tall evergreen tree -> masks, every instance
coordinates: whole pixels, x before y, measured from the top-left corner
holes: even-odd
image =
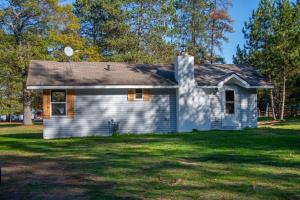
[[[246,52],[246,58],[248,63],[256,67],[270,79],[275,87],[277,97],[275,99],[272,88],[270,91],[270,96],[273,118],[276,119],[275,111],[280,114],[280,119],[283,121],[286,96],[286,81],[297,73],[299,68],[299,37],[300,33],[299,20],[299,5],[293,5],[289,0],[260,0],[258,8],[253,12],[252,16],[246,24],[243,30],[246,41],[246,45],[243,51]],[[275,103],[274,101],[279,98],[279,91],[281,91],[281,99],[279,103]],[[276,109],[275,110],[275,105],[281,106]],[[237,58],[239,53],[238,51],[236,56]]]
[[[228,37],[227,39],[226,33],[230,33],[234,31],[231,25],[233,21],[230,17],[228,13],[228,8],[231,4],[232,3],[228,0],[210,0],[208,6],[209,4],[209,10],[207,24],[208,35],[209,47],[209,55],[208,57],[211,64],[217,60],[218,58],[219,57],[215,55],[215,47],[219,48],[219,50],[222,50],[222,45],[223,41],[228,42]]]
[[[195,61],[199,63],[203,59],[204,59],[207,53],[206,48],[206,26],[205,28],[207,18],[206,17],[207,2],[204,0],[195,0],[188,2],[183,0],[179,0],[175,4],[177,12],[176,12],[178,20],[175,24],[179,48],[185,48],[190,53],[195,56]]]
[[[128,14],[128,19],[127,17],[126,22],[130,27],[131,31],[137,39],[137,42],[135,46],[135,62],[155,62],[153,63],[162,62],[170,62],[170,60],[174,54],[174,47],[171,42],[166,41],[170,35],[172,31],[172,26],[169,22],[173,20],[173,14],[175,13],[175,9],[173,5],[173,1],[164,1],[142,0],[130,0],[125,6],[124,4],[125,9]]]
[[[74,4],[74,11],[75,15],[79,18],[80,24],[80,31],[81,35],[89,40],[91,46],[96,46],[100,49],[101,53],[104,57],[108,57],[112,56],[116,54],[125,54],[125,48],[129,53],[134,42],[136,40],[130,32],[129,26],[125,24],[125,20],[127,16],[126,12],[122,9],[123,1],[117,0],[112,1],[110,0],[76,0]]]
[[[278,77],[281,82],[282,89],[281,104],[280,119],[283,120],[284,116],[286,97],[286,82],[297,73],[300,67],[300,14],[299,5],[292,5],[289,0],[276,0],[276,8],[274,11],[273,29],[274,31],[270,39],[271,46],[267,46],[267,51],[271,53],[272,60],[276,63],[277,68],[279,72]]]
[[[236,50],[236,55],[233,56],[233,63],[236,64],[247,64],[247,57],[245,49],[241,49],[239,45],[237,45]]]

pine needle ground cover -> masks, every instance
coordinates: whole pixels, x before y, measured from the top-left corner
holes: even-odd
[[[215,131],[160,135],[151,134],[147,135],[128,135],[109,137],[98,137],[46,140],[42,140],[42,126],[38,125],[26,127],[19,125],[0,125],[0,163],[2,170],[2,178],[0,188],[0,199],[161,199],[300,199],[300,120],[290,120],[270,127],[263,127],[241,131]]]

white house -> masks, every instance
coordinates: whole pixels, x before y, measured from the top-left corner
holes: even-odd
[[[257,127],[257,90],[261,88],[268,88],[273,87],[252,67],[241,65],[226,65],[214,64],[194,65],[194,56],[180,55],[176,57],[175,64],[167,65],[135,64],[107,62],[69,62],[31,61],[27,82],[27,89],[43,90],[44,126],[44,138],[76,137],[102,135],[108,136],[114,132],[123,133],[161,133],[188,132],[194,130],[203,130],[220,129],[237,130],[247,127]]]

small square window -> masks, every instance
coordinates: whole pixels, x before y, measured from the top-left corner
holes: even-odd
[[[66,115],[66,104],[64,103],[53,103],[52,106],[52,115]]]
[[[66,92],[61,90],[54,90],[52,91],[51,92],[51,102],[65,102],[66,100]]]
[[[143,89],[136,89],[135,92],[135,99],[143,99]]]

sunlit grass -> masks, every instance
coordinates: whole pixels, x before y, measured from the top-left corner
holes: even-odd
[[[17,197],[10,195],[23,194],[25,199],[40,199],[47,198],[46,193],[50,193],[55,196],[80,194],[87,198],[114,199],[236,199],[300,199],[300,120],[288,120],[287,122],[267,127],[242,131],[213,131],[182,134],[153,135],[129,135],[109,137],[95,137],[45,140],[41,138],[42,126],[25,127],[21,126],[0,126],[0,158],[6,178],[0,188],[0,197],[6,198]],[[9,170],[22,165],[29,166],[28,171],[21,171],[18,176]],[[15,187],[21,183],[22,187]]]

